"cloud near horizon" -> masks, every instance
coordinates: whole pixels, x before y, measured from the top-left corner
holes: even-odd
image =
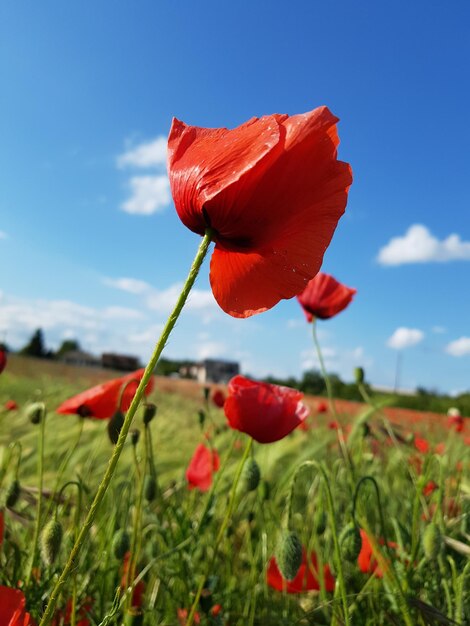
[[[442,240],[437,239],[425,225],[415,224],[408,228],[404,236],[394,237],[378,253],[377,260],[379,264],[389,266],[396,266],[404,264],[438,262],[446,262],[460,260],[470,260],[470,242],[463,241],[458,234],[452,234]]]
[[[449,354],[455,357],[460,357],[470,355],[470,337],[460,337],[460,338],[451,342],[446,346],[445,351]]]

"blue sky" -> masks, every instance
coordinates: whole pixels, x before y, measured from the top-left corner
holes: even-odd
[[[427,386],[454,392],[470,388],[470,169],[469,4],[463,0],[447,4],[433,1],[395,2],[239,1],[230,3],[202,0],[78,3],[47,0],[41,3],[5,2],[0,10],[0,67],[2,75],[0,173],[0,337],[19,348],[38,325],[43,327],[48,345],[56,347],[64,337],[77,337],[89,351],[115,350],[147,357],[197,250],[198,237],[185,229],[174,212],[165,173],[165,141],[173,115],[192,125],[233,127],[254,116],[278,112],[294,114],[325,104],[340,118],[340,158],[351,163],[355,177],[346,212],[325,257],[323,269],[359,292],[351,306],[334,319],[318,324],[328,366],[348,380],[355,365],[364,364],[370,382],[393,386],[397,353],[402,352],[401,387]],[[174,358],[214,356],[240,360],[244,371],[256,375],[300,375],[303,369],[316,365],[310,334],[296,300],[284,301],[271,311],[247,320],[233,320],[218,310],[210,292],[206,263],[191,300],[167,346],[166,355]]]

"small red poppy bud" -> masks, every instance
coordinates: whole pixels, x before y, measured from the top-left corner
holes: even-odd
[[[63,535],[63,530],[61,525],[57,519],[52,519],[45,525],[41,538],[41,555],[44,562],[48,565],[52,565],[55,561],[60,551]]]
[[[155,416],[157,412],[157,407],[155,404],[151,403],[145,403],[144,408],[143,421],[145,425],[149,424],[153,419]]]
[[[357,559],[361,550],[362,545],[362,541],[359,528],[354,523],[350,523],[342,531],[339,538],[342,557],[349,562],[355,562]]]
[[[46,412],[45,406],[43,402],[35,402],[29,405],[28,405],[25,412],[27,417],[31,423],[36,425],[40,423],[45,416]]]
[[[8,486],[6,490],[5,503],[8,508],[13,508],[17,502],[20,496],[21,490],[19,481],[15,479]]]
[[[144,495],[147,502],[151,502],[155,499],[157,491],[157,484],[154,476],[150,475],[146,475],[144,481]]]
[[[246,491],[254,491],[258,486],[260,482],[261,474],[260,469],[258,464],[254,458],[249,458],[245,464],[243,471],[243,476],[242,483]]]
[[[288,581],[292,581],[296,576],[302,563],[302,559],[303,551],[301,542],[296,532],[288,531],[283,533],[277,550],[276,559],[279,570],[284,578]]]
[[[120,411],[116,411],[112,417],[109,421],[107,426],[109,438],[112,444],[116,444],[118,440],[122,427],[124,423],[124,414]]]
[[[117,560],[122,561],[125,555],[130,549],[130,537],[128,532],[124,529],[119,529],[115,534],[113,538],[112,545],[112,551],[114,556]]]
[[[423,534],[422,539],[423,550],[425,555],[428,560],[433,560],[437,558],[440,553],[443,546],[443,542],[441,533],[437,524],[433,522],[427,526]]]

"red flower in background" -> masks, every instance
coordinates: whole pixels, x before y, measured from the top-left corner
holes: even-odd
[[[10,400],[6,402],[4,406],[6,411],[13,411],[18,409],[18,405],[15,401],[11,400]]]
[[[381,579],[383,576],[383,572],[376,559],[373,552],[372,544],[365,530],[360,528],[360,533],[362,541],[361,551],[358,556],[358,565],[361,572],[375,575]],[[393,542],[388,542],[388,546],[395,549],[399,546]],[[384,540],[380,538],[379,542],[382,546],[384,544]]]
[[[454,430],[459,433],[463,431],[464,427],[464,419],[461,415],[459,410],[455,408],[448,409],[448,418],[447,423],[449,428]]]
[[[223,310],[235,317],[245,317],[270,309],[280,300],[296,296],[318,272],[338,221],[345,209],[348,189],[352,182],[351,166],[337,160],[338,135],[336,129],[337,118],[324,106],[307,113],[293,116],[277,114],[253,119],[232,130],[191,127],[174,118],[168,140],[168,172],[176,210],[182,222],[191,230],[201,235],[210,226],[216,246],[211,259],[210,278],[213,294]]]
[[[220,459],[216,450],[208,448],[203,444],[199,444],[196,449],[187,469],[186,474],[190,489],[198,488],[202,492],[209,490],[212,483],[212,477],[214,472],[218,471],[220,464]]]
[[[308,322],[312,322],[314,318],[325,319],[332,318],[347,307],[356,293],[356,289],[350,288],[342,284],[330,275],[319,272],[308,284],[305,289],[297,298],[303,309]]]
[[[445,454],[445,449],[446,447],[444,442],[439,442],[441,443],[436,444],[434,449],[435,453],[441,455],[441,456]]]
[[[7,362],[7,355],[5,350],[1,349],[0,350],[0,374],[2,373],[6,366]]]
[[[108,419],[118,410],[127,411],[135,394],[139,383],[144,373],[144,368],[96,386],[89,389],[63,402],[56,410],[57,413],[64,414],[76,414],[84,417],[88,417],[98,419]],[[152,392],[154,385],[154,379],[150,378],[144,393],[148,395]],[[122,392],[122,397],[120,405],[119,404]]]
[[[225,401],[225,396],[224,392],[220,390],[216,390],[212,395],[212,401],[214,405],[220,408],[223,408]]]
[[[276,560],[273,556],[270,560],[267,571],[267,584],[278,591],[282,591],[285,589],[287,593],[299,593],[316,590],[320,590],[317,558],[316,553],[312,551],[307,559],[305,548],[303,551],[302,562],[298,572],[294,579],[290,581],[283,578],[278,568]],[[327,563],[323,569],[325,587],[326,591],[330,592],[334,591],[335,585],[335,580]]]
[[[304,421],[309,414],[309,410],[301,401],[303,394],[295,389],[266,383],[256,382],[239,375],[231,379],[228,386],[229,394],[225,402],[224,411],[231,428],[244,432],[260,443],[269,443],[280,440],[286,436]]]
[[[324,413],[328,412],[328,406],[326,402],[320,401],[317,405],[317,413],[321,414]]]
[[[34,621],[26,610],[26,602],[24,594],[19,590],[4,586],[0,586],[0,626],[36,626]]]
[[[143,580],[140,580],[133,588],[131,602],[131,607],[140,608],[143,603],[143,597],[145,590],[145,584]],[[131,553],[129,550],[125,555],[123,561],[122,572],[121,585],[121,589],[125,591],[127,584],[127,580],[130,563]],[[129,586],[133,585],[133,581],[129,581]]]
[[[427,483],[423,488],[422,492],[425,497],[431,496],[433,492],[438,488],[438,484],[436,483],[432,480],[431,480],[427,482]]]
[[[428,453],[430,447],[428,441],[422,438],[416,437],[414,439],[414,445],[416,449],[420,452],[424,454]]]
[[[338,422],[333,420],[328,423],[328,428],[331,430],[337,430],[341,427],[340,426]]]

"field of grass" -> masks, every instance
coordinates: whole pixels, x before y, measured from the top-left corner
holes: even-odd
[[[136,447],[128,440],[115,477],[70,580],[62,590],[55,625],[136,624],[175,626],[181,624],[239,625],[343,624],[371,626],[390,624],[470,624],[470,469],[469,424],[461,434],[448,429],[445,418],[348,403],[337,403],[348,441],[341,448],[331,413],[317,414],[318,399],[308,398],[311,412],[309,427],[270,445],[254,444],[247,458],[255,459],[262,477],[259,482],[249,475],[242,455],[248,454],[249,436],[228,429],[223,410],[204,403],[202,387],[194,382],[158,378],[151,399],[159,409],[149,428],[153,461],[148,458],[141,412],[132,426],[142,431]],[[14,479],[20,442],[22,455],[17,474],[22,490],[14,504],[4,509],[5,535],[0,554],[0,585],[22,587],[32,616],[38,621],[112,452],[105,421],[54,414],[54,409],[68,397],[117,374],[16,357],[0,378],[0,407],[13,398],[20,410],[0,412],[1,506]],[[60,498],[44,498],[40,522],[41,530],[56,515],[65,535],[52,563],[33,553],[37,498],[39,426],[30,423],[23,408],[34,399],[46,403],[44,488],[49,496],[70,480],[80,484],[67,486]],[[274,589],[272,555],[282,562],[287,530],[297,533],[307,555],[316,552],[315,564],[308,560],[317,589],[308,591],[300,581],[301,593],[292,593],[286,580]],[[188,488],[185,472],[196,446],[203,442],[219,452],[221,465],[208,492]],[[134,554],[125,573],[125,550],[118,547],[124,531],[128,533]],[[153,496],[146,488],[154,464],[156,484]],[[329,589],[326,565],[337,582]],[[201,428],[199,411],[205,411],[205,422]]]

